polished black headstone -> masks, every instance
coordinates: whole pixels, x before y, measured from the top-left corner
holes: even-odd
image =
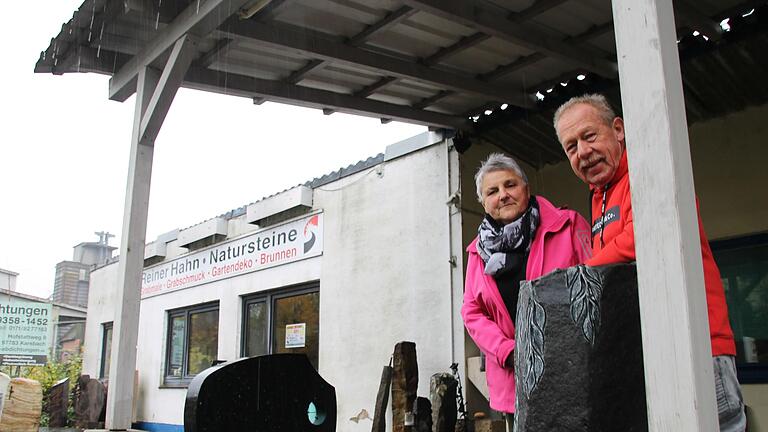
[[[266,432],[270,431],[279,432],[310,431],[331,432],[336,430],[336,400],[335,389],[318,374],[304,354],[275,354],[241,359],[214,366],[198,374],[189,385],[184,410],[184,432]]]
[[[647,420],[636,271],[634,263],[597,267],[579,266],[557,271],[521,286],[516,321],[515,375],[517,392],[515,422],[517,432],[572,431],[607,432],[619,431],[632,432],[647,431]]]

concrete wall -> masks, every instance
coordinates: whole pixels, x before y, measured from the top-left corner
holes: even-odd
[[[338,431],[361,431],[370,429],[370,423],[363,421],[357,424],[348,420],[365,408],[372,416],[382,368],[389,363],[395,343],[405,340],[416,342],[419,364],[419,396],[429,396],[429,377],[436,372],[447,372],[451,363],[463,357],[463,346],[454,352],[450,328],[459,326],[454,322],[456,301],[451,296],[452,268],[450,257],[459,253],[450,248],[449,225],[448,143],[441,142],[314,189],[313,210],[323,210],[323,255],[142,300],[139,329],[137,419],[144,422],[182,424],[185,389],[163,388],[167,310],[219,300],[218,359],[231,360],[239,357],[243,295],[320,280],[320,318],[319,373],[337,389]],[[92,294],[90,299],[84,363],[84,372],[98,377],[102,342],[101,324],[112,321],[118,264],[95,269],[91,277]],[[228,221],[229,239],[252,232],[256,227],[242,222],[242,217]],[[174,259],[185,251],[170,242],[166,259]]]

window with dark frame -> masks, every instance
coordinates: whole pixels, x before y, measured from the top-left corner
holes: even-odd
[[[314,367],[318,369],[319,347],[319,291],[318,284],[313,285],[289,289],[283,289],[246,297],[243,302],[243,327],[241,349],[241,355],[248,357],[273,353],[305,353]]]
[[[111,363],[111,351],[113,328],[113,322],[102,323],[102,344],[101,355],[100,372],[99,377],[105,380],[109,378],[109,370]]]
[[[209,367],[217,358],[218,340],[219,306],[218,302],[215,302],[168,311],[168,325],[166,341],[165,380],[165,385],[173,385],[186,386],[194,376]]]
[[[768,232],[731,239],[710,242],[713,254],[720,270],[729,311],[729,317],[736,343],[737,353],[736,357],[739,380],[742,384],[749,383],[768,383]]]

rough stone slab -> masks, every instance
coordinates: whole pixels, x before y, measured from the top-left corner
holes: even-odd
[[[69,378],[66,378],[59,381],[52,386],[49,391],[48,394],[46,410],[49,416],[49,426],[53,428],[59,428],[67,426],[67,414],[69,402]]]
[[[3,410],[2,418],[0,420],[0,431],[27,432],[37,432],[39,427],[40,419],[42,411],[42,388],[40,383],[34,380],[23,378],[13,378],[10,383]]]
[[[433,432],[432,421],[432,407],[428,398],[422,397],[417,397],[415,410],[415,432]]]
[[[516,388],[517,394],[515,420],[517,432],[560,431],[615,431],[638,432],[647,430],[646,406],[636,272],[634,264],[619,264],[592,268],[581,266],[557,271],[521,286],[517,315],[515,359]]]
[[[92,379],[89,375],[81,375],[78,379],[78,392],[75,404],[75,427],[84,429],[91,428],[103,428],[106,406],[107,391],[103,383],[96,379]]]
[[[457,421],[457,406],[456,402],[458,382],[452,374],[446,373],[433,374],[430,380],[430,397],[432,405],[432,420],[434,432],[452,432],[455,430]]]
[[[384,366],[382,372],[380,384],[377,396],[373,419],[372,432],[386,432],[386,412],[388,403],[393,370],[392,366]]]
[[[409,432],[413,431],[412,426],[405,426],[406,416],[412,417],[412,412],[417,396],[416,394],[418,386],[418,368],[415,343],[404,341],[395,345],[393,356],[392,402],[393,425],[392,432]]]
[[[504,420],[480,419],[475,421],[475,432],[506,432],[506,421]]]

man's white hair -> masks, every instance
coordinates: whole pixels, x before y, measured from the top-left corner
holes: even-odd
[[[511,157],[501,153],[491,153],[488,157],[481,165],[475,175],[476,189],[478,200],[482,205],[483,201],[482,192],[481,188],[483,177],[490,172],[499,171],[511,171],[518,175],[522,179],[525,184],[528,184],[528,180],[526,175],[517,162]]]
[[[600,117],[606,124],[610,126],[616,116],[615,112],[604,95],[600,94],[585,94],[585,95],[573,97],[559,107],[554,114],[553,125],[558,136],[558,140],[561,141],[557,126],[561,116],[568,110],[576,105],[583,104],[589,105],[596,109]]]

